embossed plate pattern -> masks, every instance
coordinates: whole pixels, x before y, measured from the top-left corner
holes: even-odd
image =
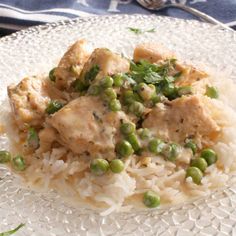
[[[179,54],[186,59],[204,63],[214,68],[228,70],[231,78],[236,79],[236,50],[235,33],[219,30],[210,25],[197,22],[152,16],[135,15],[131,16],[119,15],[78,19],[70,21],[51,24],[28,29],[4,38],[0,39],[0,101],[6,100],[6,86],[11,83],[19,81],[23,76],[44,73],[54,66],[68,46],[78,38],[86,38],[96,47],[104,46],[129,56],[135,45],[140,42],[147,41],[157,41],[162,43]],[[0,167],[0,231],[6,230],[23,222],[27,225],[15,235],[26,236],[107,235],[164,235],[236,235],[236,186],[231,186],[213,193],[209,196],[192,202],[161,210],[113,214],[104,218],[90,210],[76,209],[67,205],[59,196],[54,193],[41,194],[22,189],[18,185],[15,179],[4,167]],[[136,35],[129,31],[126,27],[138,27],[144,29],[156,28],[156,33],[145,33],[141,35]],[[4,147],[5,143],[1,141],[0,148]],[[1,111],[1,116],[5,114]]]

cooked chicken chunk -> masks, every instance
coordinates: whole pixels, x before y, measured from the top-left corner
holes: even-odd
[[[167,59],[176,58],[176,56],[172,52],[165,48],[161,45],[152,43],[146,43],[138,45],[135,49],[133,57],[135,62],[137,62],[141,60],[145,60],[151,62],[149,63],[154,63],[161,62]],[[181,72],[181,75],[176,83],[176,84],[180,86],[189,85],[204,78],[208,77],[208,74],[201,70],[197,69],[194,67],[180,61],[177,61],[175,67],[175,71],[171,73],[174,74],[180,72]]]
[[[208,74],[205,72],[192,66],[182,63],[182,64],[178,62],[176,64],[176,70],[180,71],[181,73],[181,74],[177,81],[176,80],[176,85],[181,86],[191,85],[196,82],[208,77]]]
[[[129,62],[127,59],[123,58],[119,55],[110,51],[109,49],[103,48],[98,48],[94,50],[89,59],[86,63],[81,73],[80,78],[82,80],[86,79],[86,74],[91,70],[93,66],[98,66],[99,68],[99,72],[97,76],[97,77],[101,77],[105,75],[112,75],[121,72],[128,72],[129,70]]]
[[[56,77],[56,86],[59,88],[69,88],[69,87],[71,83],[80,73],[85,63],[89,57],[90,54],[87,43],[85,40],[80,40],[76,42],[68,49],[68,50],[61,59],[59,63],[57,68],[55,70],[54,74]]]
[[[158,104],[149,114],[147,118],[143,123],[143,127],[151,129],[158,137],[162,138],[167,141],[183,142],[186,138],[191,137],[201,137],[203,143],[208,140],[214,140],[219,132],[220,128],[212,118],[208,110],[204,105],[202,101],[200,96],[191,96],[189,97],[182,97],[172,101],[165,104]]]
[[[175,58],[175,57],[174,53],[173,53],[159,44],[153,43],[146,43],[138,45],[137,45],[134,51],[133,58],[135,62],[137,62],[141,60],[145,60],[150,62],[151,63],[155,63],[159,61],[164,60],[171,58]]]
[[[39,153],[43,153],[50,150],[52,146],[53,142],[57,140],[57,133],[55,129],[51,127],[47,127],[41,130],[40,130],[39,134],[39,138],[40,142],[39,149],[36,151]]]
[[[84,153],[89,153],[93,156],[99,153],[102,153],[106,155],[106,159],[110,157],[109,155],[114,155],[114,146],[119,130],[120,122],[127,119],[126,115],[122,111],[118,112],[110,112],[102,100],[101,100],[96,97],[83,96],[72,101],[59,111],[52,116],[49,122],[59,133],[59,138],[63,144],[69,148],[75,153],[79,154]]]
[[[33,77],[29,78],[24,78],[18,85],[14,86],[8,86],[8,94],[16,122],[20,129],[24,129],[26,124],[33,126],[41,126],[44,120],[45,109],[50,99],[48,95],[47,89],[48,85],[47,86],[47,81],[37,77]]]

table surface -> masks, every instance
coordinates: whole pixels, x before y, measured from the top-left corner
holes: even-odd
[[[107,14],[133,14],[137,13],[142,14],[154,14],[187,19],[199,19],[179,9],[174,8],[170,8],[158,11],[150,11],[142,7],[134,0],[58,0],[12,0],[0,0],[0,35],[2,36],[33,25],[43,24],[49,22],[71,18],[86,16],[96,14],[102,15]],[[236,21],[236,0],[166,0],[166,2],[173,3],[179,3],[188,5],[201,11],[225,23],[229,23],[236,30]]]

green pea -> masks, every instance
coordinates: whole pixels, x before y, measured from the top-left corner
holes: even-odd
[[[192,87],[190,86],[181,86],[183,87],[179,87],[177,91],[178,95],[180,96],[192,94]]]
[[[176,91],[176,89],[175,85],[171,83],[167,83],[163,88],[162,91],[164,95],[168,97],[173,95]]]
[[[202,151],[200,156],[205,159],[208,165],[209,166],[213,164],[217,161],[218,158],[217,155],[214,150],[208,148],[203,150]]]
[[[219,94],[217,88],[213,87],[214,86],[210,87],[212,86],[207,86],[206,89],[205,95],[211,98],[216,98],[214,99],[219,98]]]
[[[132,88],[134,92],[138,92],[139,91],[141,82],[139,84],[136,80],[136,82],[133,86]],[[143,82],[142,84],[144,84]],[[143,81],[143,80],[142,79],[142,81]]]
[[[91,161],[90,165],[90,169],[92,173],[98,176],[100,176],[106,173],[109,169],[109,165],[108,161],[104,159],[98,158],[99,159],[95,159]]]
[[[114,89],[110,88],[108,88],[104,90],[105,99],[109,100],[117,98],[117,95]]]
[[[25,170],[26,166],[24,158],[20,155],[15,156],[12,160],[13,166],[16,170],[21,171]]]
[[[54,68],[51,70],[50,69],[49,75],[49,79],[53,82],[57,81],[56,80],[56,76],[54,74],[56,67]]]
[[[117,87],[121,87],[123,85],[124,79],[122,75],[123,74],[116,74],[113,78],[114,82],[114,86]]]
[[[150,190],[146,192],[145,192],[143,196],[143,201],[144,205],[148,207],[149,208],[155,208],[159,206],[160,204],[160,196],[155,192]]]
[[[138,117],[142,116],[142,115],[144,111],[144,107],[142,103],[136,101],[132,103],[129,107],[129,111],[137,116],[140,116]]]
[[[110,168],[113,173],[119,173],[123,171],[124,169],[124,164],[122,160],[118,159],[113,159],[110,163]]]
[[[133,154],[134,151],[131,144],[128,141],[124,140],[116,144],[116,152],[122,157],[127,157]]]
[[[123,95],[123,100],[124,104],[128,105],[134,102],[135,101],[134,94],[132,90],[128,90],[124,92]]]
[[[164,95],[160,94],[154,94],[152,98],[151,99],[152,105],[156,105],[154,104],[158,103],[162,102],[166,99]]]
[[[190,148],[192,150],[193,154],[195,154],[197,150],[197,145],[191,140],[187,140],[185,144],[186,149],[187,148]]]
[[[1,164],[9,162],[11,160],[11,156],[10,152],[3,150],[1,151],[0,152],[0,162]]]
[[[52,100],[48,105],[46,109],[46,113],[51,114],[55,113],[56,112],[62,108],[63,106],[64,105],[60,102],[55,100]]]
[[[153,138],[155,139],[150,140],[149,145],[148,143],[148,148],[150,152],[157,154],[161,153],[164,146],[164,142],[159,139]]]
[[[134,151],[137,152],[139,151],[141,147],[137,137],[134,133],[129,134],[126,138],[127,140],[131,145]]]
[[[140,83],[134,86],[133,90],[138,92],[138,93],[144,90],[146,86],[149,86],[145,83],[144,82]]]
[[[73,82],[72,86],[76,92],[82,92],[87,90],[88,86],[81,81],[81,80],[78,79]]]
[[[113,81],[112,77],[108,76],[104,77],[100,82],[100,83],[103,88],[107,88],[112,87],[113,83]]]
[[[116,99],[112,99],[109,103],[109,108],[110,110],[115,112],[121,110],[121,105],[120,101]]]
[[[39,138],[37,133],[35,129],[31,127],[30,129],[29,127],[27,138],[28,145],[32,148],[37,149],[39,146]]]
[[[156,92],[156,88],[155,85],[151,84],[148,84],[149,88],[150,88],[155,92]]]
[[[100,86],[96,85],[91,85],[88,90],[88,93],[91,95],[96,96],[100,94],[101,90]]]
[[[167,159],[168,160],[173,162],[174,161],[175,161],[179,153],[179,148],[177,144],[173,143],[169,144],[168,146],[168,144],[163,147],[165,148],[162,148],[162,153]]]
[[[193,159],[190,164],[191,166],[196,167],[202,171],[203,172],[205,171],[208,165],[205,159],[201,158],[196,158],[198,159]]]
[[[121,123],[120,129],[122,133],[122,134],[127,135],[135,132],[136,127],[134,123],[123,123],[122,125]]]
[[[137,92],[134,92],[134,101],[141,102],[142,104],[143,100],[142,99]]]
[[[200,169],[196,167],[188,167],[186,171],[186,178],[189,177],[191,177],[193,182],[194,182],[194,183],[199,185],[201,182],[201,178],[202,180],[203,175]]]
[[[140,128],[137,132],[139,136],[142,140],[150,138],[151,136],[150,130],[146,128]]]
[[[151,99],[155,93],[156,88],[155,87],[154,85],[148,85],[144,83],[140,83],[139,85],[138,83],[137,91],[139,95],[140,95],[142,99],[146,101]]]

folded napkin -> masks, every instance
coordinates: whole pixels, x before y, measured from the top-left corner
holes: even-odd
[[[178,9],[170,8],[156,12],[150,11],[142,7],[134,0],[65,0],[19,0],[0,0],[0,35],[5,35],[30,26],[56,21],[63,20],[71,18],[87,16],[98,14],[102,15],[107,14],[135,14],[133,13],[148,14],[155,13],[159,15],[163,15],[187,19],[197,19],[190,14]],[[231,23],[228,25],[232,26],[236,25],[236,0],[165,0],[170,2],[186,4],[208,14],[225,23]]]

